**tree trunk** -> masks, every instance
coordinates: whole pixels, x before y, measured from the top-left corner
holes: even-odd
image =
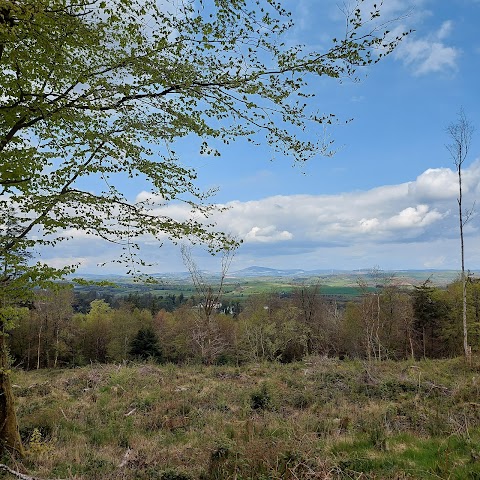
[[[16,453],[24,456],[24,450],[21,441],[15,408],[8,362],[4,334],[0,332],[0,453],[6,450],[12,453]]]
[[[37,367],[36,365],[37,370],[40,369],[40,365],[41,347],[41,340],[42,326],[41,324],[39,329],[38,336],[37,355]]]
[[[426,339],[425,330],[425,326],[423,326],[422,338],[423,346],[423,358],[426,359]]]
[[[54,362],[54,368],[57,368],[59,353],[59,327],[57,327],[55,331],[55,343]]]
[[[463,229],[469,220],[473,212],[473,208],[464,214],[462,207],[463,198],[462,185],[462,166],[468,155],[470,148],[472,136],[474,129],[466,117],[462,108],[459,113],[459,119],[456,124],[452,124],[447,128],[447,132],[452,140],[452,144],[446,146],[451,155],[455,165],[458,177],[458,192],[459,228],[461,248],[461,270],[462,292],[463,305],[462,312],[463,343],[464,355],[468,363],[471,359],[471,348],[468,343],[467,328],[467,296],[466,285],[465,262],[464,233]]]
[[[460,163],[458,167],[459,189],[459,195],[458,199],[459,211],[459,223],[461,247],[461,270],[462,292],[462,315],[463,337],[463,347],[466,360],[470,363],[471,358],[470,353],[471,350],[468,345],[467,322],[467,292],[466,285],[465,262],[465,257],[464,240],[463,229],[464,223],[462,209],[462,188],[461,165]]]

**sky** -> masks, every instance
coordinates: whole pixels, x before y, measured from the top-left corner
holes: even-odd
[[[465,210],[471,210],[480,195],[480,40],[477,29],[480,18],[480,0],[385,0],[381,15],[386,19],[398,19],[391,26],[396,31],[414,30],[389,57],[360,74],[360,82],[323,80],[314,85],[318,107],[324,113],[335,113],[340,121],[326,132],[334,142],[336,153],[332,158],[318,157],[299,167],[287,158],[272,158],[272,152],[263,146],[253,147],[241,141],[222,149],[222,157],[204,157],[182,145],[178,150],[185,164],[197,169],[199,187],[219,189],[211,201],[229,209],[214,217],[219,230],[230,233],[243,241],[232,262],[231,271],[253,266],[289,269],[359,269],[376,267],[385,270],[426,269],[460,269],[460,250],[457,197],[458,183],[452,159],[446,147],[450,141],[446,129],[457,120],[460,108],[476,129],[463,172]],[[335,0],[284,0],[284,5],[292,11],[295,27],[289,34],[288,41],[303,43],[314,48],[322,48],[344,28],[344,18]],[[56,267],[73,261],[81,263],[78,273],[123,273],[121,267],[109,262],[119,254],[115,246],[75,231],[71,240],[57,246],[43,258]],[[141,243],[143,257],[154,264],[147,272],[165,272],[184,271],[179,247],[145,238]],[[480,269],[480,217],[477,206],[465,227],[465,266],[473,271]],[[222,259],[210,256],[203,248],[195,248],[193,254],[200,269],[219,271]],[[131,184],[131,194],[140,200],[145,194],[141,185]],[[165,207],[159,207],[159,213],[165,213]]]

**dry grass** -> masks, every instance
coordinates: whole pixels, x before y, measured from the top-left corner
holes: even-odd
[[[466,367],[461,360],[369,364],[311,357],[306,361],[287,365],[273,364],[247,365],[241,368],[222,366],[95,365],[79,369],[58,371],[16,372],[14,380],[22,435],[29,449],[29,456],[20,464],[4,459],[9,464],[38,477],[73,479],[157,479],[162,480],[265,479],[335,479],[480,478],[480,415],[478,367]]]

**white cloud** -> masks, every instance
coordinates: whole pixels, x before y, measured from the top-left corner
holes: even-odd
[[[155,194],[151,192],[143,191],[142,191],[136,196],[135,203],[147,203],[151,205],[162,205],[164,202],[164,198],[163,196],[159,194]]]
[[[440,28],[436,33],[437,39],[442,40],[449,36],[453,28],[453,21],[449,20],[443,23]]]
[[[359,223],[360,223],[360,227],[364,232],[378,231],[380,225],[380,221],[376,218],[374,218],[368,219],[362,218]]]
[[[447,259],[445,255],[439,255],[441,256],[434,257],[430,259],[425,260],[423,264],[424,268],[430,268],[437,269],[442,268],[445,264]]]
[[[380,187],[367,191],[336,195],[299,195],[270,197],[255,201],[241,202],[237,201],[228,203],[230,210],[216,217],[219,228],[231,232],[247,242],[268,243],[274,247],[285,239],[292,249],[308,244],[327,244],[333,246],[358,245],[372,241],[385,244],[417,241],[428,242],[439,237],[457,238],[456,199],[458,187],[456,173],[446,167],[426,170],[414,181],[402,184]],[[468,184],[477,186],[480,182],[480,161],[464,170],[466,203],[473,199],[474,189],[469,193]]]
[[[398,214],[392,217],[386,221],[386,225],[387,225],[394,229],[407,229],[427,226],[441,219],[444,216],[436,210],[430,211],[430,208],[426,205],[417,205],[419,206],[405,208]]]
[[[285,230],[279,231],[272,225],[268,225],[270,226],[262,227],[255,226],[245,235],[244,242],[256,242],[267,243],[290,240],[293,238],[293,235],[289,232]]]
[[[383,268],[457,268],[459,255],[457,203],[456,198],[458,184],[455,172],[447,168],[433,168],[425,171],[414,180],[403,184],[382,186],[371,190],[332,195],[306,195],[274,196],[252,201],[232,201],[225,204],[230,209],[212,216],[219,230],[233,234],[244,241],[235,257],[235,268],[258,264],[283,268],[297,267],[306,269],[323,268],[362,268],[378,264]],[[97,263],[118,257],[119,247],[88,237],[78,230],[66,232],[74,238],[55,247],[55,265],[75,263],[79,258],[83,264],[82,271],[93,271]],[[146,235],[140,239],[142,257],[160,264],[149,271],[182,270],[180,255],[167,241],[161,249],[159,244]],[[479,219],[474,216],[465,231],[468,264],[473,268],[480,265]],[[465,187],[465,205],[472,205],[480,182],[480,159],[464,169]],[[156,212],[170,216],[188,218],[191,212],[188,205],[177,204],[158,208]],[[219,262],[205,254],[204,260],[215,267]],[[115,271],[116,264],[111,264],[105,271]]]
[[[417,178],[415,182],[412,182],[409,186],[409,193],[422,201],[428,201],[454,199],[458,193],[457,175],[451,169],[445,168],[436,168],[434,169],[428,169]]]
[[[422,38],[416,37],[414,33],[405,38],[396,49],[394,54],[396,58],[400,59],[407,67],[411,68],[414,74],[418,76],[433,73],[453,71],[457,70],[457,64],[461,51],[457,48],[448,45],[444,42],[452,31],[453,25],[451,21],[445,21],[438,30],[427,36]],[[395,34],[405,30],[405,26],[401,25],[395,29]]]
[[[50,258],[43,260],[48,266],[55,268],[62,268],[68,265],[76,265],[83,268],[91,266],[94,266],[89,258],[85,256],[80,257],[76,257],[72,256],[73,257],[56,257]]]

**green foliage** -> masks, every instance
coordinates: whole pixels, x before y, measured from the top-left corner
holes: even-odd
[[[268,409],[271,405],[271,397],[266,384],[263,384],[260,389],[254,392],[250,396],[250,407],[254,410],[263,410]]]
[[[28,444],[28,453],[33,456],[51,455],[53,451],[53,445],[47,442],[43,437],[41,432],[38,428],[34,428],[30,436]]]
[[[137,333],[130,343],[129,353],[132,357],[146,360],[150,358],[161,361],[162,357],[162,353],[158,343],[158,339],[154,331],[149,328],[142,328]]]
[[[123,245],[126,249],[119,261],[144,263],[136,257],[136,239],[145,233],[160,240],[188,237],[211,244],[212,250],[234,242],[191,217],[184,221],[157,214],[158,204],[182,201],[192,206],[192,212],[208,215],[213,206],[204,203],[209,192],[203,193],[195,186],[196,172],[178,162],[172,143],[187,137],[201,154],[218,155],[220,147],[242,136],[251,142],[264,141],[274,150],[302,162],[317,153],[331,155],[331,145],[304,140],[304,128],[334,121],[334,114],[319,114],[311,101],[303,101],[314,94],[308,83],[312,76],[325,76],[337,79],[356,76],[357,69],[376,62],[393,50],[404,35],[390,39],[379,20],[379,8],[363,15],[360,8],[349,14],[345,38],[334,39],[327,51],[313,52],[302,46],[287,47],[285,40],[293,23],[290,14],[278,3],[269,1],[246,8],[243,1],[175,2],[161,5],[155,0],[80,0],[75,2],[59,0],[4,1],[0,23],[0,83],[2,90],[0,125],[0,164],[1,206],[14,205],[19,229],[2,247],[4,255],[34,244],[53,245],[79,230]],[[122,191],[122,181],[138,177],[150,185],[144,199],[135,202]],[[98,181],[104,188],[85,189]]]
[[[444,356],[448,351],[448,344],[444,344],[442,341],[449,323],[451,303],[448,302],[442,292],[432,286],[428,280],[421,285],[415,288],[413,295],[413,306],[415,319],[414,326],[418,336],[421,347],[420,355],[428,357],[435,357]]]
[[[180,295],[174,295],[182,304],[171,312],[161,310],[154,317],[149,306],[154,295],[130,296],[138,300],[133,304],[148,307],[142,309],[118,301],[107,291],[106,300],[95,298],[103,295],[98,289],[87,296],[81,294],[82,303],[90,302],[86,313],[73,314],[72,309],[72,290],[64,288],[59,290],[38,290],[29,302],[33,309],[11,305],[0,311],[0,320],[4,321],[14,359],[25,368],[70,366],[96,362],[122,362],[131,358],[129,352],[132,341],[143,328],[149,330],[161,339],[162,361],[177,363],[196,362],[237,365],[250,361],[277,361],[285,363],[301,360],[311,352],[342,358],[368,358],[366,346],[372,338],[379,349],[374,350],[377,360],[449,356],[461,351],[461,330],[458,323],[460,291],[456,282],[445,289],[430,287],[429,296],[425,300],[436,313],[434,329],[428,322],[423,330],[414,314],[415,295],[394,287],[385,288],[375,299],[374,323],[369,323],[371,310],[365,310],[362,298],[348,302],[345,309],[336,300],[322,299],[310,311],[300,304],[298,296],[287,297],[280,295],[253,295],[244,301],[241,314],[236,315],[212,313],[207,324],[200,318],[191,303],[185,303]],[[367,381],[361,394],[374,395],[381,391],[385,397],[401,395],[415,386],[408,381],[383,385]],[[477,283],[469,285],[469,324],[475,333]],[[342,388],[343,379],[338,379],[334,388]]]
[[[191,480],[192,478],[191,476],[185,473],[180,473],[173,469],[169,469],[162,472],[160,474],[158,478],[161,480]]]
[[[2,335],[5,335],[5,331],[8,331],[13,329],[23,320],[28,317],[28,307],[6,306],[0,309],[0,324],[3,328]]]

